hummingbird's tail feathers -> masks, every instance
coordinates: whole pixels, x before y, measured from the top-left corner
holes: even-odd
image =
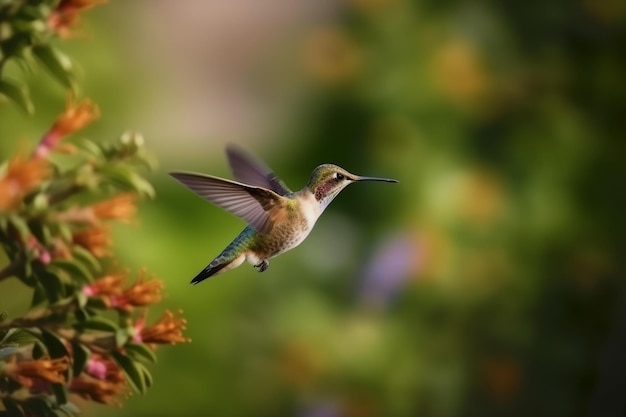
[[[191,284],[195,285],[210,277],[214,276],[235,268],[242,264],[245,259],[245,254],[242,253],[237,256],[226,257],[221,255],[216,258],[199,273],[192,279]]]
[[[223,269],[228,263],[216,263],[214,261],[201,271],[191,282],[192,285],[195,285],[210,277],[215,275]]]

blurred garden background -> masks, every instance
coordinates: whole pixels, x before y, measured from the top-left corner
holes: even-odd
[[[152,387],[146,395],[128,398],[121,408],[87,405],[84,416],[169,416],[174,415],[339,417],[410,416],[544,416],[623,415],[626,404],[626,257],[626,140],[626,5],[618,0],[494,2],[423,0],[267,0],[191,1],[113,1],[84,13],[80,27],[62,47],[82,68],[81,94],[99,103],[102,117],[78,135],[91,138],[114,138],[127,128],[141,131],[160,166],[150,177],[158,196],[140,206],[138,225],[116,229],[113,240],[120,260],[136,269],[145,266],[165,282],[166,306],[184,309],[190,343],[161,349]],[[191,194],[166,175],[169,170],[190,170],[231,177],[223,150],[227,143],[239,144],[263,158],[292,189],[303,187],[315,165],[334,162],[357,174],[398,178],[400,185],[356,184],[336,198],[302,246],[276,259],[263,275],[247,265],[193,287],[188,282],[243,228],[243,222]],[[0,154],[4,160],[21,144],[34,145],[64,105],[65,91],[45,73],[25,74],[10,63],[4,73],[28,82],[37,113],[30,117],[6,102],[0,103]],[[20,309],[20,283],[4,282],[0,285],[0,310]]]

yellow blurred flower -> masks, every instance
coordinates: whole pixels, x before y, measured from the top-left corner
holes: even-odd
[[[318,81],[329,84],[340,84],[353,80],[360,72],[362,65],[362,53],[359,47],[354,40],[350,38],[348,34],[337,28],[321,28],[311,32],[305,42],[303,48],[303,63],[306,73],[312,78]]]
[[[462,209],[462,213],[470,222],[480,225],[492,224],[501,218],[505,211],[505,207],[507,202],[503,185],[499,179],[494,175],[488,172],[477,170],[468,172],[462,180],[460,199],[461,197],[460,206]]]
[[[490,86],[486,69],[475,46],[463,40],[453,40],[442,46],[433,59],[432,73],[435,87],[445,96],[456,104],[461,106],[473,104],[478,100],[484,97]]]
[[[284,378],[292,384],[299,387],[305,387],[313,385],[321,376],[325,369],[324,360],[320,352],[310,348],[311,344],[301,340],[291,340],[283,346],[280,353],[280,360],[279,364],[281,372]]]

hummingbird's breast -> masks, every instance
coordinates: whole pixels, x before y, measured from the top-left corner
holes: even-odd
[[[249,249],[255,253],[260,259],[268,259],[285,252],[299,245],[308,235],[312,229],[320,213],[318,209],[319,205],[312,195],[300,195],[294,199],[293,205],[289,207],[285,216],[280,222],[276,223],[270,232],[265,235],[258,234],[251,245]]]

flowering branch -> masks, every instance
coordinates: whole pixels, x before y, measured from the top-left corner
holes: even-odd
[[[0,415],[25,416],[74,415],[79,411],[71,401],[72,397],[109,404],[119,404],[119,397],[131,390],[143,394],[153,381],[148,366],[156,361],[155,352],[160,345],[187,342],[183,334],[185,322],[181,315],[167,312],[152,325],[147,325],[147,310],[163,300],[163,283],[142,269],[135,280],[129,280],[129,271],[107,271],[107,265],[116,264],[109,227],[110,222],[134,223],[137,203],[142,197],[154,197],[154,189],[139,173],[139,168],[154,166],[140,135],[130,131],[112,143],[98,143],[87,140],[72,143],[66,139],[99,117],[99,107],[89,99],[78,100],[70,93],[64,110],[31,151],[19,150],[0,166],[0,252],[0,285],[10,279],[19,280],[33,291],[30,307],[22,316],[10,317],[0,311]],[[52,44],[53,39],[70,37],[83,11],[105,0],[27,0],[0,3],[0,16],[5,34],[0,37],[0,92],[31,114],[33,107],[25,85],[2,77],[2,67],[9,59],[26,60],[30,68],[37,62],[67,88],[76,91],[75,68],[71,60]],[[51,156],[56,153],[69,154],[62,165],[57,165]]]
[[[85,140],[71,145],[64,139],[99,116],[97,107],[90,100],[70,101],[67,108],[28,156],[20,151],[0,168],[0,246],[9,262],[0,266],[0,282],[10,278],[19,280],[34,290],[30,310],[20,317],[0,317],[0,377],[9,380],[10,384],[0,384],[0,398],[5,408],[16,415],[35,415],[40,412],[30,406],[34,397],[51,410],[61,410],[72,415],[76,408],[68,399],[73,395],[99,402],[118,403],[118,397],[129,389],[143,393],[153,381],[147,366],[155,360],[155,351],[159,345],[187,342],[183,334],[186,322],[181,314],[168,311],[152,325],[147,324],[147,309],[163,300],[163,283],[142,269],[132,281],[127,270],[105,272],[104,264],[111,264],[112,242],[108,226],[110,222],[132,223],[136,215],[136,204],[140,198],[153,196],[153,188],[137,171],[138,166],[152,166],[152,160],[144,149],[142,136],[127,132],[115,143],[101,144]],[[56,152],[69,152],[74,163],[56,167],[50,155]]]

